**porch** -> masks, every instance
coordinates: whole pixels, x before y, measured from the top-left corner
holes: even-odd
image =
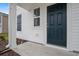
[[[31,42],[26,42],[22,44],[17,46],[18,47],[11,49],[13,50],[19,54],[19,55],[24,56],[78,56],[79,54],[77,53],[70,52],[66,50],[59,49],[52,47],[50,47],[43,45]]]

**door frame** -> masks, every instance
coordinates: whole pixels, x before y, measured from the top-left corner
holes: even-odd
[[[65,47],[64,46],[59,46],[59,45],[50,44],[48,42],[46,42],[49,45],[59,46],[59,47],[69,48],[67,46],[68,45],[67,34],[68,34],[68,30],[67,27],[68,25],[67,24],[68,21],[67,21],[68,18],[67,18],[68,16],[67,16],[69,13],[68,13],[68,6],[66,2],[66,46]],[[48,27],[48,10],[47,10],[47,27]],[[51,5],[49,5],[49,6],[56,5],[56,4],[60,4],[60,3],[51,4]],[[47,28],[47,40],[48,40],[48,28]],[[61,4],[62,4],[62,3]],[[47,6],[48,7],[48,6]],[[47,8],[46,8],[47,9]]]

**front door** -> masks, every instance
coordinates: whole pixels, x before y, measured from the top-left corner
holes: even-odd
[[[66,4],[62,3],[53,5],[47,7],[47,19],[48,17],[47,24],[47,43],[49,44],[53,44],[62,46],[66,47]]]

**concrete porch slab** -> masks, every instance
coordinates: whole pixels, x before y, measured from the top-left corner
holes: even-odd
[[[79,54],[78,54],[64,50],[60,49],[53,48],[42,45],[30,42],[27,42],[22,44],[20,45],[19,45],[15,48],[13,50],[18,53],[22,56],[78,56]]]

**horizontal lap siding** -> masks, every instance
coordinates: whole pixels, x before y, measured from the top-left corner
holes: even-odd
[[[3,17],[2,21],[3,19],[2,24],[2,32],[4,33],[8,33],[8,16],[3,16]]]
[[[79,4],[71,4],[71,13],[72,25],[72,42],[73,50],[75,50],[79,51]]]

